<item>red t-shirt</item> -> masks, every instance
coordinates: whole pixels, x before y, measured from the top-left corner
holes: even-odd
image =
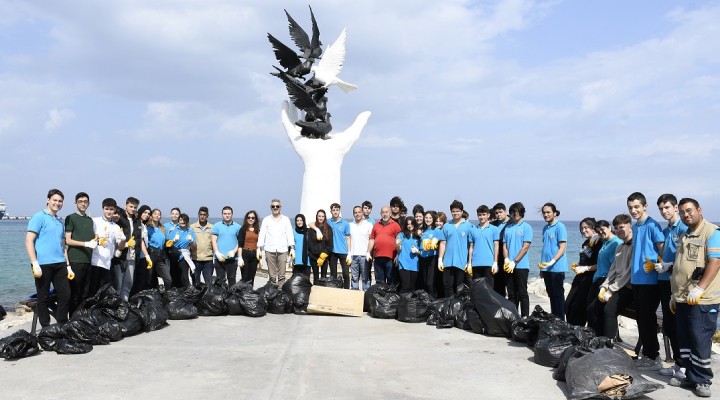
[[[395,241],[397,236],[401,231],[400,226],[394,221],[390,220],[387,225],[383,225],[381,220],[374,225],[370,235],[370,239],[374,239],[374,257],[381,257],[394,258],[396,251],[396,243]]]

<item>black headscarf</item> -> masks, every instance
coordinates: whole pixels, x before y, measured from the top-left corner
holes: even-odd
[[[305,217],[303,214],[297,214],[294,219],[295,225],[295,231],[300,234],[305,234],[307,231],[307,225]],[[298,217],[299,218],[303,221],[303,225],[302,227],[298,227],[296,222]]]

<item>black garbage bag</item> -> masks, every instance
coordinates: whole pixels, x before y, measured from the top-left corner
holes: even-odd
[[[147,289],[136,294],[129,299],[131,309],[135,310],[142,321],[143,331],[148,332],[163,328],[168,325],[169,314],[164,304],[164,298],[162,293],[156,289]]]
[[[36,337],[25,330],[20,330],[7,337],[0,339],[0,356],[7,360],[19,359],[37,354],[40,350],[38,340]]]
[[[429,307],[432,300],[431,296],[423,290],[417,290],[413,292],[400,293],[397,310],[397,320],[403,322],[415,323],[426,322],[430,312]]]
[[[98,326],[100,334],[111,342],[116,342],[123,339],[123,331],[119,321],[109,318]]]
[[[173,288],[166,291],[164,295],[165,303],[170,320],[175,320],[192,319],[197,318],[198,314],[197,307],[194,305],[195,301],[188,298],[187,295],[186,288]],[[198,294],[199,290],[193,288]],[[192,286],[187,287],[192,289]]]
[[[89,343],[80,342],[76,342],[65,339],[60,339],[57,343],[54,349],[57,354],[83,354],[88,353],[93,350],[93,345]]]
[[[462,309],[463,303],[461,299],[454,297],[449,297],[451,298],[446,298],[441,307],[438,320],[436,324],[436,328],[451,328],[455,326],[456,319]]]
[[[539,339],[535,344],[534,349],[534,362],[537,364],[549,367],[557,367],[559,364],[561,356],[566,349],[580,342],[571,332],[565,332],[554,336],[543,339]]]
[[[618,398],[629,399],[638,397],[664,387],[661,383],[652,382],[643,377],[640,372],[636,370],[632,359],[625,351],[616,347],[612,348],[603,347],[581,357],[569,359],[565,373],[569,399],[573,400],[595,398]],[[616,377],[621,376],[627,377],[629,384],[622,390],[614,394],[600,392],[599,385],[610,376]]]
[[[315,283],[315,285],[320,286],[336,288],[344,288],[343,283],[344,285],[344,282],[342,277],[320,277]]]
[[[4,320],[7,315],[7,313],[3,306],[1,304],[0,307],[0,321]]]
[[[312,286],[310,278],[302,274],[293,274],[284,284],[281,289],[291,297],[293,304],[293,312],[297,314],[307,314],[307,307],[309,303],[309,298]]]
[[[102,286],[93,296],[86,299],[78,306],[77,310],[100,310],[105,314],[119,321],[121,321],[125,319],[129,311],[129,304],[121,298],[113,287],[109,283]]]
[[[557,369],[553,374],[553,378],[560,381],[565,381],[565,375],[567,364],[571,358],[579,358],[594,351],[594,350],[605,347],[609,348],[613,348],[613,344],[612,340],[606,337],[597,337],[582,341],[578,344],[567,348],[562,354]]]
[[[474,308],[469,300],[461,303],[461,307],[455,319],[455,327],[465,330],[472,330],[470,323],[468,312],[475,309]]]
[[[102,335],[96,318],[89,314],[76,313],[64,326],[65,333],[65,337],[68,341],[88,343],[95,345],[106,345],[110,343],[110,339]]]
[[[536,305],[530,316],[515,321],[512,325],[512,339],[519,342],[527,343],[531,348],[535,343],[537,341],[541,322],[558,320],[558,317],[543,310],[543,309],[540,305]],[[548,337],[547,335],[542,338]]]
[[[131,309],[127,316],[125,320],[120,321],[120,326],[123,337],[132,336],[139,333],[143,331],[143,321],[138,311]]]
[[[370,316],[374,318],[387,319],[395,319],[397,315],[397,311],[400,297],[394,290],[394,287],[391,292],[377,288],[372,295],[370,307]]]
[[[486,330],[485,334],[493,336],[503,336],[509,338],[512,336],[512,323],[520,318],[515,305],[508,300],[497,293],[485,278],[480,278],[473,281],[470,295],[471,301],[481,320]]]
[[[551,320],[539,321],[538,328],[538,335],[537,340],[541,340],[560,335],[564,333],[571,332],[575,329],[573,326],[562,320],[558,319]]]
[[[181,289],[182,294],[187,301],[194,305],[199,301],[202,295],[202,290],[199,288],[191,285]]]
[[[470,330],[477,334],[486,334],[486,329],[479,315],[476,310],[473,308],[466,311],[467,316],[467,320],[470,326]]]
[[[58,342],[59,341],[65,338],[65,334],[63,325],[57,324],[53,324],[43,328],[37,335],[38,341],[41,348],[46,351],[55,351],[55,348]]]
[[[383,282],[379,282],[373,285],[364,292],[364,301],[363,312],[370,312],[370,307],[372,299],[373,294],[378,290],[382,290],[384,292],[395,292],[397,291],[395,286]],[[316,285],[321,286],[317,284],[317,282]]]
[[[275,298],[279,295],[280,291],[277,285],[269,281],[266,284],[258,289],[257,292],[260,296],[264,298],[269,306]]]
[[[225,301],[227,294],[227,286],[225,282],[221,281],[214,277],[211,283],[206,285],[202,289],[202,293],[199,300],[196,305],[198,310],[198,315],[203,316],[219,316],[227,314],[227,305]]]
[[[245,291],[237,294],[239,304],[242,310],[242,314],[252,317],[261,317],[266,315],[267,311],[268,305],[264,298],[261,295],[254,291]]]
[[[241,303],[239,295],[234,293],[228,293],[228,294],[225,300],[227,309],[227,315],[244,315],[244,311]]]
[[[428,308],[429,310],[429,314],[428,318],[426,322],[427,325],[436,326],[438,321],[440,318],[441,311],[446,298],[439,298],[441,299],[436,299],[431,302]]]
[[[268,305],[267,312],[274,314],[284,314],[293,312],[293,303],[292,299],[289,294],[282,291],[279,291],[278,293]]]

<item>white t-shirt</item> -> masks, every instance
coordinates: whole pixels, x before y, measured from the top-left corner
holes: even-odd
[[[295,245],[293,231],[289,218],[281,214],[280,219],[276,219],[271,215],[263,218],[261,223],[258,241],[258,247],[270,252],[288,252],[288,248]]]
[[[106,240],[105,246],[99,245],[94,249],[92,254],[91,265],[103,268],[109,270],[111,265],[111,261],[114,255],[118,239],[124,240],[124,235],[120,227],[114,222],[105,220],[103,217],[95,217],[93,220],[95,234],[97,235],[99,240],[105,238]]]
[[[369,239],[373,226],[371,223],[366,220],[361,220],[358,224],[354,221],[350,223],[350,239],[351,243],[350,256],[366,256]]]

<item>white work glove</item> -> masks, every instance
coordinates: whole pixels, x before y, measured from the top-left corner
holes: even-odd
[[[193,240],[191,233],[190,235],[189,233],[186,237],[187,241],[191,242],[192,244]]]
[[[125,237],[124,233],[120,232],[121,233],[116,234],[115,239],[116,244],[122,243],[121,242],[126,240],[126,235]]]
[[[516,266],[516,263],[508,258],[507,257],[504,261],[504,271],[508,273],[513,273],[514,270]]]
[[[196,268],[194,264],[195,263],[188,263],[190,268],[190,272],[193,273],[194,273]]]
[[[114,255],[117,259],[118,258],[122,255],[122,251],[120,250],[115,250]]]
[[[294,249],[290,249],[289,252],[289,257],[287,257],[291,260],[294,260],[295,258],[295,253]]]
[[[350,266],[352,263],[352,257],[349,253],[346,257],[346,261],[345,259],[346,265]]]
[[[672,267],[674,263],[672,262],[663,262],[655,264],[655,269],[658,273],[662,273],[666,272]]]
[[[541,270],[542,269],[548,268],[554,265],[556,261],[553,259],[549,260],[551,261],[546,262],[542,262],[538,264],[538,266]]]
[[[442,259],[439,258],[438,261],[438,267],[439,271],[444,271],[445,267]]]
[[[39,265],[39,262],[37,261],[32,261],[31,263],[31,267],[33,275],[36,278],[41,278],[42,276],[42,270]]]
[[[321,241],[323,240],[323,236],[322,231],[318,228],[314,228],[314,229],[316,233],[316,237],[317,241]]]
[[[85,248],[95,249],[97,247],[98,243],[97,241],[93,240],[85,242],[83,244]]]
[[[420,252],[418,248],[414,246],[412,246],[411,249],[411,253],[414,254],[419,254]]]
[[[703,294],[705,289],[704,289],[699,286],[695,286],[689,293],[687,297],[687,304],[690,305],[698,305],[701,298]]]
[[[262,251],[259,247],[256,251],[256,257],[259,262],[263,257],[263,249]]]
[[[224,262],[226,260],[225,255],[218,251],[216,251],[215,254],[216,259],[221,262]]]
[[[577,266],[574,270],[576,274],[582,274],[589,271],[591,267],[587,266]]]
[[[368,262],[372,261],[373,258],[371,253],[369,252],[367,252],[366,255],[366,259]]]
[[[498,272],[498,266],[497,262],[495,262],[492,264],[491,271],[492,276]]]
[[[612,294],[613,293],[609,291],[605,288],[601,288],[599,293],[598,296],[598,300],[604,303],[606,303],[611,298]]]
[[[67,268],[67,276],[68,280],[72,280],[75,278],[75,274],[72,269],[71,266],[68,265]]]
[[[237,263],[240,268],[244,267],[244,261],[242,257],[238,257],[238,263]]]
[[[470,263],[467,263],[464,268],[465,273],[472,277],[472,267]]]
[[[173,239],[173,241],[177,242],[177,240],[178,242],[180,238],[179,233],[176,233]]]

